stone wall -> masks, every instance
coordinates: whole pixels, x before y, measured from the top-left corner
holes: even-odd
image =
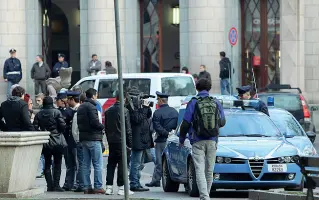
[[[304,0],[304,25],[305,43],[304,48],[305,54],[304,58],[305,62],[305,87],[307,95],[307,98],[310,103],[314,103],[319,104],[319,36],[319,1],[308,0]]]

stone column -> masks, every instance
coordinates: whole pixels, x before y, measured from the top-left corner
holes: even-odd
[[[25,73],[24,73],[26,77],[26,87],[27,93],[29,93],[33,98],[34,94],[34,85],[32,80],[31,79],[31,69],[34,63],[35,63],[35,59],[36,55],[41,55],[42,53],[42,24],[41,6],[39,1],[35,0],[29,1],[30,0],[26,1],[26,10],[25,14],[26,22],[26,31],[27,35],[26,46],[26,62]]]
[[[283,84],[289,84],[294,87],[300,87],[300,89],[304,91],[305,87],[305,79],[304,44],[304,5],[303,0],[296,0],[286,1],[282,0],[280,3],[280,11],[281,15],[280,20],[280,53],[281,51],[280,60],[280,82]]]
[[[226,12],[224,0],[216,1],[207,1],[202,0],[198,1],[181,1],[181,33],[181,64],[187,63],[191,73],[198,73],[200,65],[203,64],[207,66],[207,71],[211,74],[212,80],[212,88],[211,92],[220,92],[219,71],[219,52],[225,50],[225,14]],[[182,48],[188,49],[188,53],[182,50]],[[187,9],[188,11],[188,19],[186,19],[187,15]]]
[[[80,62],[81,70],[80,70],[82,78],[88,75],[87,70],[86,72],[87,63],[90,61],[87,59],[90,59],[88,45],[89,44],[88,41],[88,0],[80,0]]]
[[[188,18],[189,18],[188,13],[188,0],[180,0],[179,4],[180,12],[180,64],[181,68],[185,66],[189,68],[190,71],[189,60],[189,31],[188,33],[189,29]],[[193,71],[190,72],[193,73]]]
[[[23,77],[20,83],[22,87],[26,87],[26,74],[30,72],[28,72],[26,66],[27,65],[26,58],[27,57],[26,52],[26,44],[27,46],[26,40],[27,36],[26,25],[26,0],[13,1],[11,0],[1,0],[0,11],[1,16],[0,19],[0,71],[1,75],[0,82],[0,101],[6,100],[6,91],[7,83],[4,82],[3,77],[3,66],[4,62],[9,56],[9,50],[14,47],[17,51],[17,56],[20,60],[22,65]]]

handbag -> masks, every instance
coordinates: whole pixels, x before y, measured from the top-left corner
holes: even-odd
[[[152,153],[151,155],[150,149],[147,149],[143,150],[142,162],[143,160],[145,164],[146,163],[153,162]]]

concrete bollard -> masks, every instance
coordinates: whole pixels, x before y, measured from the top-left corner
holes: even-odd
[[[44,189],[32,188],[35,181],[38,165],[44,142],[48,144],[50,132],[0,132],[0,198],[17,198],[28,197],[39,194],[44,192]]]

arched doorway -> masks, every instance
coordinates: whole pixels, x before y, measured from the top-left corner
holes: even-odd
[[[62,53],[66,55],[66,61],[69,62],[70,55],[69,46],[69,26],[67,18],[64,12],[55,4],[50,0],[42,0],[42,13],[43,17],[42,22],[43,27],[42,28],[42,52],[44,56],[46,61],[51,68],[57,61],[57,54]]]

